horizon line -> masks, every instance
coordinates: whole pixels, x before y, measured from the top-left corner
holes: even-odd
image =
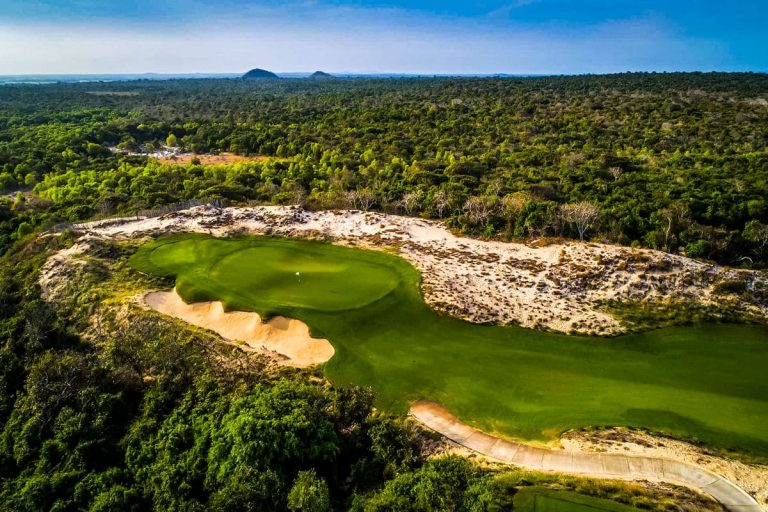
[[[342,77],[391,76],[414,77],[495,77],[504,76],[526,78],[549,77],[604,76],[628,74],[768,74],[768,70],[719,70],[715,69],[705,70],[631,70],[604,72],[542,73],[508,72],[503,71],[470,73],[429,72],[368,71],[364,72],[315,70],[311,71],[272,71],[264,69],[275,74],[280,78],[299,78],[310,75],[319,71]],[[144,72],[102,72],[94,73],[90,72],[52,73],[0,73],[0,78],[23,78],[36,77],[40,78],[71,77],[199,77],[241,78],[246,72],[237,71],[229,72],[207,72],[203,71],[181,72],[159,72],[148,71]]]

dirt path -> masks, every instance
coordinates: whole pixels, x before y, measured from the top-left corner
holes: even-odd
[[[612,479],[665,481],[686,486],[703,492],[711,496],[730,511],[764,512],[756,500],[743,490],[723,477],[692,465],[668,459],[617,454],[574,452],[533,447],[504,440],[487,434],[463,423],[442,406],[433,402],[418,402],[411,407],[410,414],[422,424],[460,445],[497,460],[532,470],[552,471]]]

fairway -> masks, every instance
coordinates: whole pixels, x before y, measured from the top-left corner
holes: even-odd
[[[330,339],[337,353],[323,368],[330,381],[373,387],[380,408],[403,414],[412,400],[437,400],[464,421],[487,431],[525,440],[549,441],[568,428],[602,425],[637,426],[768,457],[768,328],[755,326],[707,325],[673,328],[610,339],[567,336],[526,329],[472,324],[435,313],[424,303],[419,290],[419,274],[408,262],[386,253],[345,248],[317,242],[261,237],[218,239],[201,235],[178,235],[145,244],[131,260],[132,265],[145,272],[176,277],[178,291],[186,301],[221,300],[228,308],[301,319],[310,326],[314,335]]]
[[[514,510],[518,512],[628,512],[638,509],[617,502],[591,497],[571,492],[553,490],[541,487],[531,487],[520,489],[514,496]]]

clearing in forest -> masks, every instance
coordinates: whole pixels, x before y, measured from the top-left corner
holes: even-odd
[[[195,161],[202,165],[217,165],[232,164],[244,162],[259,162],[269,160],[286,160],[282,158],[259,155],[249,156],[240,155],[224,152],[226,153],[211,154],[180,153],[162,157],[158,157],[157,160],[165,164],[171,164],[186,165]]]

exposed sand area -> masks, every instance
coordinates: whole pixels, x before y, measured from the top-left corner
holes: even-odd
[[[717,283],[734,280],[745,281],[748,289],[768,286],[766,277],[757,272],[730,269],[667,253],[612,245],[571,241],[538,247],[517,243],[493,242],[455,236],[441,222],[362,211],[307,211],[297,207],[273,206],[219,209],[208,206],[201,206],[155,218],[132,218],[94,222],[79,226],[93,236],[120,239],[131,239],[183,231],[209,233],[216,236],[236,234],[272,234],[304,238],[326,238],[345,245],[394,250],[422,272],[422,291],[426,300],[434,309],[477,323],[518,324],[525,327],[542,328],[569,333],[618,334],[627,328],[601,308],[599,302],[604,300],[635,301],[692,300],[704,304],[728,303],[731,308],[762,319],[768,317],[768,304],[748,302],[733,295],[719,295],[713,292]]]
[[[484,455],[500,461],[533,470],[564,472],[602,478],[637,480],[665,481],[686,486],[709,494],[729,510],[740,511],[761,512],[761,507],[753,497],[728,478],[710,471],[697,464],[667,458],[663,456],[620,452],[609,454],[567,450],[556,450],[529,446],[505,440],[482,432],[463,423],[441,406],[433,402],[418,402],[411,407],[410,414],[425,426],[445,436],[450,440]]]
[[[224,152],[219,154],[208,154],[180,153],[169,156],[158,157],[157,160],[166,164],[173,164],[186,165],[192,162],[192,160],[197,159],[201,165],[215,165],[230,164],[242,162],[254,162],[263,161],[271,159],[281,159],[264,156],[248,156],[238,155],[231,153]]]
[[[222,302],[216,301],[187,304],[178,294],[175,288],[171,291],[150,292],[144,296],[143,301],[148,307],[162,313],[182,320],[193,325],[213,331],[226,340],[245,343],[250,348],[275,355],[280,364],[297,367],[306,367],[326,362],[334,355],[334,349],[327,339],[311,337],[308,326],[301,321],[276,315],[265,323],[257,313],[237,311],[226,312]]]
[[[747,464],[707,453],[702,449],[691,444],[669,438],[656,437],[640,431],[623,428],[611,428],[585,432],[575,431],[567,431],[561,438],[561,444],[567,451],[614,453],[645,456],[670,459],[696,465],[726,478],[751,494],[768,511],[768,466]]]

